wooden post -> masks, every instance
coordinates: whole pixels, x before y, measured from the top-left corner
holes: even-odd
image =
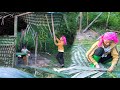
[[[38,43],[38,33],[36,31],[35,43],[35,66],[37,62],[37,55]],[[35,68],[35,70],[35,77],[37,72]]]
[[[19,17],[15,16],[14,21],[14,37],[17,37],[17,26],[18,18]]]
[[[101,16],[103,12],[102,12],[89,24],[83,31],[83,33],[87,31],[90,26]]]
[[[18,17],[16,15],[14,18],[14,31],[15,43],[14,42],[15,46],[14,44],[15,48],[15,51],[16,53],[16,48],[17,36],[17,29]],[[12,68],[14,66],[15,62],[15,55],[14,54],[15,54],[14,52],[13,57],[13,59]]]

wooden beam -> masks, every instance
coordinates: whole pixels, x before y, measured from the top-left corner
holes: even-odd
[[[28,14],[32,14],[34,12],[28,12],[24,13],[23,13],[15,16],[22,16]]]

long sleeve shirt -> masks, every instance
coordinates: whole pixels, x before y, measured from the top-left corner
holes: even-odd
[[[117,63],[119,59],[119,55],[117,50],[116,45],[117,44],[113,43],[110,45],[111,51],[107,54],[111,53],[112,59],[112,66],[115,66]],[[91,48],[87,51],[86,56],[89,62],[93,63],[94,65],[99,64],[92,58],[94,57],[92,57],[95,51],[98,47],[97,44],[98,46],[99,41],[98,41],[94,43]]]

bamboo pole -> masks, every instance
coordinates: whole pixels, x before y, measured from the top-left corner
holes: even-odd
[[[55,36],[54,25],[53,14],[51,14],[51,18],[52,24],[52,28],[54,40],[55,40]]]
[[[14,31],[15,43],[15,48],[16,49],[16,44],[17,40],[16,37],[17,39],[17,27],[18,17],[16,15],[14,18]],[[15,55],[13,55],[13,61],[12,66],[13,68],[14,64],[15,58],[14,59]],[[15,52],[17,51],[15,50]]]
[[[15,16],[14,21],[14,37],[17,37],[17,28],[18,18],[19,17]]]
[[[82,28],[82,22],[83,14],[84,13],[80,12],[80,21],[79,30],[79,34],[81,32]]]
[[[24,13],[23,13],[15,16],[22,16],[28,14],[32,14],[34,12],[28,12]]]
[[[83,33],[87,31],[90,26],[101,16],[103,12],[102,12],[89,24],[83,31]]]
[[[48,27],[52,38],[52,33],[50,27],[47,15],[46,14],[45,18],[46,16]]]

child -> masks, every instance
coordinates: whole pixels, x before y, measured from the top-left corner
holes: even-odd
[[[57,47],[58,45],[58,53],[56,57],[56,58],[58,61],[61,67],[64,67],[64,60],[63,56],[64,52],[64,45],[67,45],[66,37],[64,36],[62,36],[59,40],[56,36],[54,39],[54,42]],[[57,43],[56,41],[57,39]]]
[[[23,53],[28,54],[26,55],[25,55],[22,57],[24,61],[25,64],[29,64],[28,63],[27,61],[29,56],[30,56],[30,52],[26,47],[25,45],[24,45],[21,51]]]
[[[118,61],[119,57],[119,56],[116,46],[117,45],[119,41],[118,38],[117,33],[113,32],[106,32],[104,35],[100,36],[99,40],[93,44],[91,48],[90,48],[86,54],[88,61],[92,63],[92,65],[96,67],[96,68],[100,68],[99,64],[97,63],[102,63],[104,64],[110,62],[111,62],[111,66],[109,67],[108,71],[111,72],[115,69],[114,68]]]

